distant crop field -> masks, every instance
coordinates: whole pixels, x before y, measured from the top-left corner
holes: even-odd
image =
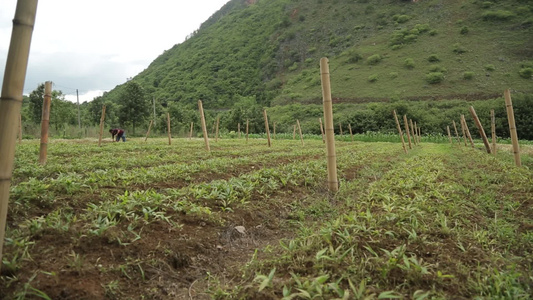
[[[509,145],[501,145],[496,156],[487,154],[480,143],[474,149],[455,144],[422,142],[405,154],[399,142],[360,142],[344,138],[336,144],[340,191],[335,194],[328,192],[325,147],[320,138],[293,139],[272,140],[272,147],[267,147],[265,138],[211,140],[211,153],[206,152],[202,139],[174,139],[169,146],[167,138],[131,139],[127,143],[106,141],[99,148],[95,140],[52,140],[48,147],[48,163],[44,166],[38,164],[39,141],[26,141],[17,145],[0,286],[0,299],[439,299],[443,298],[530,299],[533,282],[533,145],[522,145],[523,168],[515,167]]]

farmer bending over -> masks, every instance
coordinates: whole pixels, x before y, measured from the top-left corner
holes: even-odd
[[[121,138],[124,143],[126,141],[126,137],[125,132],[124,130],[119,128],[114,128],[116,129],[111,129],[108,131],[112,134],[112,138],[114,141],[119,142]],[[116,136],[116,140],[115,141],[115,136]]]

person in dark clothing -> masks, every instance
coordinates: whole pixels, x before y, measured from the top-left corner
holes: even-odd
[[[119,142],[121,138],[124,143],[126,141],[126,137],[125,132],[124,130],[119,128],[114,128],[116,129],[110,129],[109,131],[112,135],[112,139],[117,142]],[[115,138],[116,135],[116,140]]]

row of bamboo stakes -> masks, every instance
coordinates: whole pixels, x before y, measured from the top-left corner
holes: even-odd
[[[512,150],[516,166],[520,167],[521,165],[520,149],[515,120],[510,90],[508,89],[504,91],[504,95],[509,127],[512,144]],[[470,106],[469,110],[475,124],[478,129],[487,153],[495,155],[497,154],[495,114],[493,109],[490,111],[491,119],[491,144],[489,141],[482,125],[473,106]],[[464,145],[468,147],[467,138],[471,147],[475,148],[474,143],[465,119],[464,115],[460,115],[460,123],[463,135]],[[456,137],[458,143],[460,143],[460,139],[455,120],[452,121]],[[449,143],[454,145],[449,125],[447,127]]]

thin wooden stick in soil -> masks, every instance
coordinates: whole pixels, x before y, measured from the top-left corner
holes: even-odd
[[[464,125],[467,137],[473,149],[474,148],[475,148],[473,140],[471,135],[465,118],[464,115],[461,115]]]
[[[409,119],[411,132],[413,139],[413,141],[415,145],[418,144],[417,138],[415,134],[414,127],[412,119]]]
[[[470,106],[469,110],[479,131],[486,149],[487,153],[491,154],[491,148],[488,140],[483,127],[477,115],[473,106]]]
[[[241,138],[241,134],[240,123],[238,123],[238,138],[240,139]]]
[[[27,68],[31,41],[37,8],[37,0],[27,0],[25,1],[18,1],[13,22],[13,28],[6,62],[0,99],[0,262],[2,262],[3,246],[5,238],[5,231],[7,216],[11,181],[14,162],[16,142],[16,121],[20,114],[23,98],[23,91]]]
[[[297,124],[300,137],[302,146],[304,146],[304,142],[301,128],[299,120],[297,120]]]
[[[199,100],[198,103],[200,114],[201,123],[204,139],[205,144],[206,148],[207,151],[210,152],[209,139],[206,124],[204,112],[202,102],[203,101]]]
[[[106,109],[106,105],[103,105],[101,117],[100,123],[99,134],[99,141],[98,146],[101,146],[101,144],[103,136],[103,128],[105,119]]]
[[[217,116],[216,123],[215,138],[215,142],[218,142],[219,132],[219,128],[220,118],[221,117]]]
[[[328,189],[332,192],[337,192],[339,188],[337,173],[336,155],[335,144],[334,128],[332,103],[330,78],[329,63],[327,58],[322,58],[320,61],[320,68],[322,88],[323,104],[324,110],[325,132],[326,137],[327,159],[328,183]]]
[[[296,125],[293,125],[293,140],[295,140],[296,134]]]
[[[265,123],[265,129],[267,136],[267,141],[268,147],[271,147],[271,141],[269,127],[268,118],[267,113],[265,108],[263,111],[263,112]]]
[[[247,118],[246,123],[246,142],[248,142],[249,134],[249,121]]]
[[[190,127],[189,136],[189,140],[193,139],[192,138],[193,132],[194,122],[191,122]]]
[[[450,144],[454,145],[453,144],[453,143],[450,130],[449,126],[447,126],[447,131]]]
[[[348,125],[348,126],[351,138],[352,143],[354,141],[353,134],[350,122]]]
[[[459,143],[461,142],[460,139],[456,124],[454,120],[452,120],[453,125],[457,141]]]
[[[409,127],[408,121],[406,115],[403,116],[404,121],[404,125],[406,134],[408,138],[409,149],[412,149],[412,145],[410,132]]]
[[[463,139],[465,147],[467,147],[467,143],[466,132],[463,121],[462,116],[460,116],[460,123],[462,131],[463,137]]]
[[[168,135],[169,145],[171,145],[171,130],[170,115],[171,114],[167,113],[167,129]]]
[[[512,102],[510,91],[508,88],[504,93],[505,102],[507,111],[510,134],[513,148],[513,152],[516,166],[521,167],[521,162],[519,142],[517,132],[517,128],[516,128],[514,112]]]
[[[397,127],[397,129],[401,138],[402,144],[403,149],[406,154],[408,153],[404,138],[400,124],[398,119],[397,114],[395,110],[393,110],[393,113]]]
[[[145,139],[145,143],[146,142],[148,138],[152,127],[153,121],[154,120],[151,120],[149,126]]]

